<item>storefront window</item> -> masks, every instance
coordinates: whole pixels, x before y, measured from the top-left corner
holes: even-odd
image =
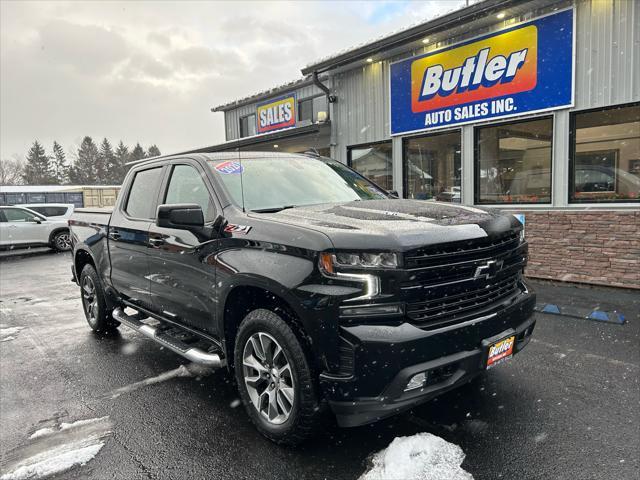
[[[640,200],[640,105],[635,105],[572,114],[572,150],[570,198],[570,202],[613,202],[636,201]]]
[[[405,139],[404,144],[403,168],[405,179],[405,197],[413,199],[431,199],[440,201],[460,203],[461,199],[461,133],[457,131]]]
[[[477,128],[476,133],[476,203],[492,204],[507,203],[551,203],[551,170],[553,123],[552,117],[542,119]]]
[[[392,167],[392,147],[391,142],[386,142],[363,146],[353,147],[349,148],[349,166],[357,171],[367,178],[386,190],[390,190],[393,188]]]

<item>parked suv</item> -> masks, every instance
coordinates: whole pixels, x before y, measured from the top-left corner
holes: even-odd
[[[313,433],[323,411],[330,408],[341,426],[363,425],[397,413],[459,386],[525,348],[536,324],[532,314],[536,298],[521,276],[528,256],[523,227],[515,217],[490,210],[433,202],[397,199],[340,162],[312,155],[240,152],[162,157],[137,163],[130,169],[113,212],[77,209],[70,221],[73,246],[73,274],[80,287],[82,303],[89,325],[95,332],[108,332],[122,323],[192,361],[233,372],[248,415],[263,434],[277,442],[296,444]]]
[[[50,219],[33,210],[27,208],[14,206],[1,206],[0,211],[0,248],[24,248],[32,246],[48,246],[59,251],[66,251],[71,250],[71,245],[67,220]]]

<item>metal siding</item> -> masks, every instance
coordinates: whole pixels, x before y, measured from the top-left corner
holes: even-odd
[[[343,162],[347,161],[347,147],[354,145],[379,141],[389,139],[388,100],[388,62],[376,63],[336,75],[333,80],[338,100],[334,105],[332,121],[336,123],[337,159]]]
[[[585,109],[640,100],[640,2],[633,0],[613,0],[609,1],[589,0],[579,0],[576,5],[576,72],[575,101],[576,109]]]

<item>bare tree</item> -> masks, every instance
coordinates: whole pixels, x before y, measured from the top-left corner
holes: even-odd
[[[21,185],[23,182],[22,176],[23,172],[23,165],[21,161],[15,157],[11,159],[4,159],[0,161],[0,185],[6,186],[11,185]]]

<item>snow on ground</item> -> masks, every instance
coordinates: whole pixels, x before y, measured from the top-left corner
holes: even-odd
[[[142,380],[113,390],[109,395],[110,398],[114,399],[125,393],[129,393],[149,385],[165,382],[174,378],[185,377],[193,377],[198,378],[206,376],[212,373],[213,369],[192,363],[187,365],[181,365],[175,369],[163,373],[154,377],[147,378]]]
[[[29,459],[29,462],[1,476],[0,480],[20,480],[46,477],[67,470],[76,465],[84,465],[94,458],[104,445],[103,441],[97,443],[88,445],[76,444],[66,444],[42,453]]]
[[[4,342],[8,341],[15,340],[16,336],[20,331],[24,329],[24,327],[18,327],[12,327],[0,328],[0,342]]]
[[[424,432],[412,436],[395,438],[388,447],[373,455],[371,468],[361,476],[359,480],[473,480],[473,476],[460,467],[466,455],[460,447],[432,434]]]
[[[105,444],[105,439],[111,432],[110,418],[106,417],[96,418],[61,424],[57,427],[48,427],[40,429],[33,433],[26,444],[8,453],[3,460],[1,480],[19,480],[44,478],[70,469],[75,466],[85,464],[95,457]]]

